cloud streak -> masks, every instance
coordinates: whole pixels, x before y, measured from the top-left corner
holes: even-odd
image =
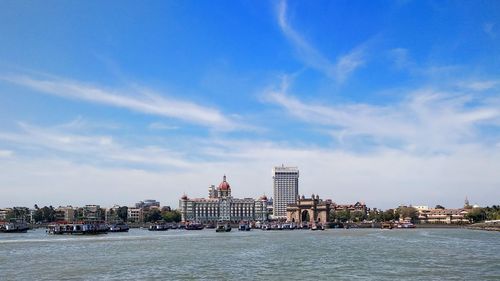
[[[308,66],[321,72],[340,83],[344,82],[355,70],[365,64],[365,59],[366,55],[365,46],[361,45],[355,48],[346,54],[338,57],[335,63],[331,62],[328,58],[307,41],[302,35],[293,28],[287,18],[287,2],[283,0],[278,3],[277,13],[278,23],[282,32],[294,46],[300,59]]]
[[[0,79],[15,84],[35,90],[43,93],[70,99],[81,100],[116,107],[128,109],[133,111],[147,114],[172,118],[220,130],[232,130],[238,128],[238,125],[226,117],[219,110],[205,106],[182,100],[164,97],[148,89],[141,88],[137,88],[128,95],[124,95],[118,91],[93,86],[71,80],[54,78],[55,79],[37,79],[23,75],[13,75],[9,76],[2,76]]]
[[[395,104],[381,105],[373,105],[353,102],[344,104],[328,105],[303,101],[287,93],[288,86],[286,82],[280,89],[267,91],[264,95],[267,102],[275,104],[282,108],[291,116],[313,125],[326,127],[328,131],[342,142],[346,138],[369,138],[379,146],[394,145],[425,151],[447,151],[454,146],[469,143],[482,142],[479,126],[487,124],[496,126],[500,119],[500,110],[496,104],[490,104],[484,97],[468,94],[443,92],[428,87],[407,93],[407,98]]]

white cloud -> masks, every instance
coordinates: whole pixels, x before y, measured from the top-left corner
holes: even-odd
[[[489,22],[488,22],[483,25],[483,30],[486,34],[492,38],[495,38],[496,36],[495,27],[495,23]]]
[[[5,157],[11,157],[13,155],[13,151],[7,150],[0,150],[0,158]]]
[[[278,13],[278,23],[283,33],[292,43],[296,49],[299,57],[306,65],[322,72],[327,76],[339,82],[344,82],[356,69],[365,64],[365,59],[366,53],[364,44],[361,45],[355,48],[346,54],[338,57],[336,63],[332,63],[329,59],[304,39],[302,35],[292,28],[287,18],[287,2],[283,0],[279,2],[277,11]]]
[[[221,130],[235,129],[238,125],[227,118],[220,112],[216,109],[200,105],[187,101],[165,97],[148,89],[141,88],[137,88],[128,95],[124,95],[118,91],[101,88],[85,84],[75,81],[55,78],[47,79],[36,79],[31,77],[20,75],[0,77],[0,79],[6,81],[26,87],[48,94],[73,99],[81,100],[118,107],[153,115],[175,118],[181,120]]]
[[[166,124],[165,124],[161,122],[153,122],[148,125],[148,128],[152,130],[175,130],[179,128],[179,127]]]
[[[454,146],[472,142],[481,141],[480,136],[476,131],[478,126],[485,123],[494,124],[500,120],[500,109],[494,104],[488,104],[479,96],[458,93],[452,94],[435,90],[431,88],[426,88],[408,93],[407,98],[395,104],[379,105],[374,105],[359,103],[350,103],[330,105],[302,101],[287,93],[287,82],[280,89],[267,91],[264,95],[266,101],[281,106],[288,114],[305,122],[330,128],[333,134],[343,138],[369,137],[379,145],[385,146],[389,144],[394,145],[394,142],[408,148],[416,148],[420,151],[448,151]]]

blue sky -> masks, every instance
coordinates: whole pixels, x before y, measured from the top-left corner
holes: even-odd
[[[204,197],[210,184],[218,184],[225,173],[236,197],[272,196],[271,167],[282,164],[298,166],[301,172],[300,193],[314,193],[342,204],[363,201],[373,207],[389,208],[400,204],[461,206],[465,197],[480,205],[498,204],[500,193],[500,6],[498,1],[230,1],[74,2],[3,1],[0,5],[0,184],[0,206],[44,204],[60,205],[71,204],[129,205],[148,197],[176,207],[179,196]]]

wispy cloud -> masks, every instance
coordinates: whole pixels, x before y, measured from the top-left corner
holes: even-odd
[[[13,151],[7,150],[0,150],[0,158],[3,157],[9,157],[13,155]]]
[[[495,23],[490,22],[483,24],[483,30],[486,34],[492,38],[494,38],[496,37],[496,33],[495,28],[496,27]]]
[[[106,135],[85,134],[71,133],[65,128],[57,126],[50,128],[43,128],[19,122],[20,132],[4,132],[0,133],[0,142],[15,146],[20,152],[19,154],[22,155],[21,151],[28,151],[28,155],[35,157],[40,157],[44,155],[59,155],[80,162],[91,163],[98,166],[108,165],[115,166],[131,166],[139,169],[144,167],[165,168],[184,168],[189,166],[182,153],[152,145],[129,145],[116,141],[113,137]]]
[[[183,100],[166,97],[146,88],[137,87],[131,91],[124,91],[126,94],[119,91],[90,85],[76,81],[58,78],[42,79],[38,79],[24,75],[13,75],[7,76],[3,75],[0,79],[12,83],[33,89],[48,94],[66,98],[80,100],[128,109],[134,111],[154,115],[172,118],[216,129],[225,130],[231,130],[239,127],[233,121],[225,117],[219,110],[187,101]]]
[[[353,102],[349,103],[330,105],[303,101],[287,93],[288,83],[283,83],[281,88],[267,91],[265,95],[268,102],[281,106],[290,115],[312,124],[325,127],[341,141],[345,138],[363,138],[368,137],[378,145],[385,146],[398,145],[406,148],[429,151],[447,151],[455,145],[473,142],[482,140],[477,127],[485,123],[493,125],[500,120],[500,109],[494,104],[487,103],[485,99],[480,96],[462,93],[449,93],[430,88],[425,88],[407,93],[408,97],[395,104],[381,105],[373,105]]]
[[[307,41],[302,35],[293,28],[287,18],[287,2],[283,0],[279,2],[277,11],[278,15],[278,23],[283,33],[293,44],[297,52],[299,57],[306,65],[322,72],[327,76],[335,80],[340,83],[345,81],[355,70],[365,64],[366,58],[366,47],[364,43],[349,52],[338,57],[335,63],[331,62],[328,58]]]
[[[159,122],[153,122],[148,125],[148,128],[152,130],[175,130],[179,128],[178,126],[174,126]]]

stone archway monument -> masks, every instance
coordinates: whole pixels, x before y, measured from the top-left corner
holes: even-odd
[[[320,199],[318,195],[313,194],[310,199],[303,196],[297,199],[295,204],[289,204],[287,207],[287,221],[299,223],[300,224],[305,222],[310,223],[316,222],[325,223],[328,221],[328,216],[330,212],[331,200],[324,200]]]

